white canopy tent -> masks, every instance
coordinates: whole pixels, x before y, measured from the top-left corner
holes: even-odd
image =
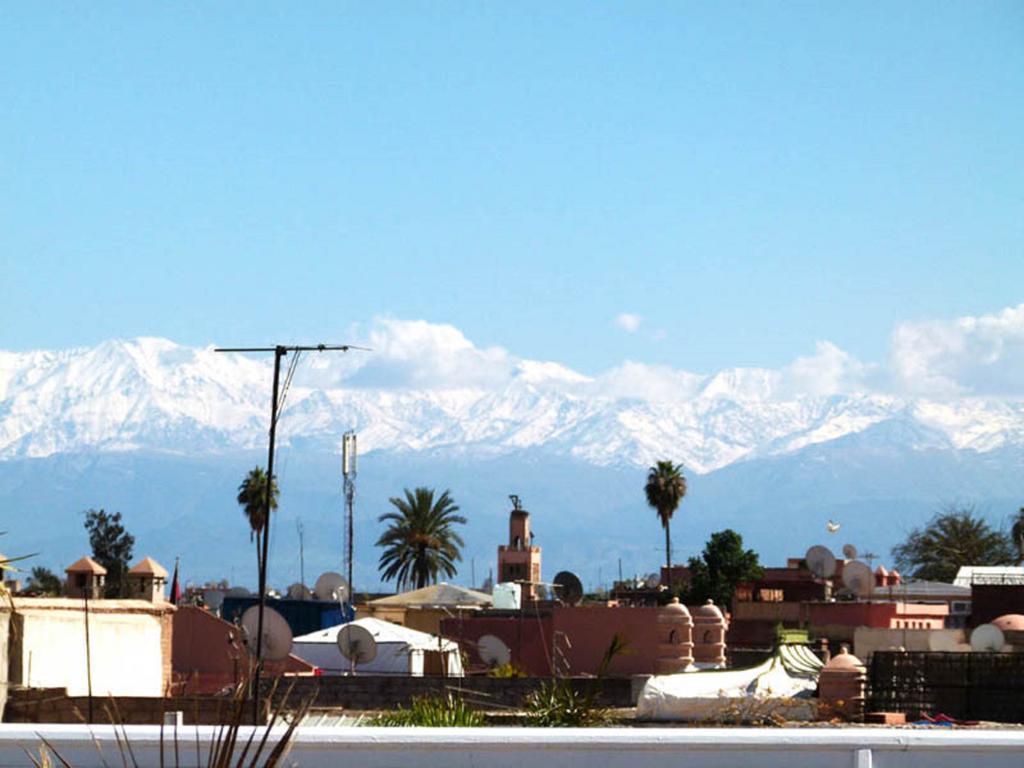
[[[427,667],[427,654],[440,654],[446,676],[464,677],[458,643],[375,618],[363,618],[350,623],[365,628],[373,636],[377,644],[376,657],[368,663],[357,665],[355,674],[423,676]],[[338,632],[346,625],[342,624],[295,638],[292,654],[320,668],[324,675],[350,674],[351,664],[341,653],[337,645]]]
[[[732,670],[687,672],[651,677],[644,685],[637,704],[637,719],[693,722],[726,718],[732,720],[762,719],[774,713],[791,720],[810,719],[815,711],[813,697],[822,663],[806,646],[783,645],[775,655],[756,667]]]

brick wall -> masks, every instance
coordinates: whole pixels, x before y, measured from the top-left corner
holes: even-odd
[[[117,713],[113,720],[135,725],[156,725],[162,722],[164,712],[182,711],[185,724],[216,725],[228,720],[234,703],[227,698],[199,697],[186,697],[164,699],[157,697],[115,697],[112,704],[111,699],[97,696],[93,698],[93,722],[101,724],[111,723],[107,708]],[[86,723],[88,710],[88,697],[67,696],[65,689],[34,689],[12,688],[4,715],[4,723]]]
[[[544,678],[527,678],[505,679],[482,677],[456,678],[380,676],[341,676],[343,677],[295,678],[290,701],[297,702],[314,695],[314,707],[338,707],[355,710],[381,710],[410,705],[416,697],[441,695],[450,690],[461,695],[469,702],[484,708],[492,707],[498,709],[521,706],[527,695],[540,687]],[[582,691],[595,684],[600,689],[599,702],[602,706],[617,707],[634,706],[631,678],[610,678],[602,680],[591,678],[572,678],[572,684]],[[277,697],[283,696],[291,682],[281,679],[277,689]]]

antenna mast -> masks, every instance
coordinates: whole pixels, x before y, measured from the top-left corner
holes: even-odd
[[[214,352],[249,353],[273,353],[274,359],[268,453],[267,486],[264,498],[264,512],[262,524],[262,552],[259,561],[258,587],[259,607],[257,628],[255,669],[252,682],[253,712],[254,725],[258,725],[260,706],[259,698],[263,653],[263,634],[266,597],[266,583],[269,542],[271,502],[274,479],[273,467],[275,452],[276,427],[280,415],[279,398],[281,360],[291,352],[298,354],[307,351],[341,351],[346,352],[352,349],[366,349],[349,345],[332,345],[321,344],[313,346],[292,346],[216,348]],[[292,379],[289,374],[288,383]]]
[[[343,481],[346,509],[345,534],[344,539],[346,576],[349,586],[349,600],[354,593],[353,582],[354,518],[353,512],[355,491],[355,481],[357,473],[357,437],[355,432],[351,430],[343,434],[342,453],[342,463]]]

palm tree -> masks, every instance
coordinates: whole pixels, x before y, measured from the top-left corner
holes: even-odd
[[[436,582],[440,573],[450,578],[456,574],[455,562],[461,560],[460,549],[465,543],[452,526],[465,523],[467,518],[457,514],[459,508],[446,489],[435,502],[433,489],[418,487],[414,491],[404,490],[405,499],[393,497],[388,500],[396,510],[381,515],[378,522],[388,522],[389,526],[377,541],[377,546],[384,547],[379,563],[384,580],[396,579],[399,590],[409,585],[420,588]]]
[[[671,518],[686,494],[687,486],[681,464],[677,465],[669,461],[658,461],[656,465],[650,468],[645,487],[645,492],[648,504],[655,509],[665,531],[666,565],[671,575],[671,555],[670,524]]]
[[[264,469],[258,466],[250,471],[238,488],[237,502],[242,507],[250,526],[250,541],[255,540],[257,553],[258,569],[262,564],[261,536],[264,528],[264,520],[266,505],[267,475]],[[270,505],[271,510],[277,509],[279,492],[275,476],[272,485]]]
[[[918,579],[951,583],[960,567],[969,565],[992,566],[1013,564],[1015,557],[1014,548],[1005,533],[993,529],[972,507],[950,508],[937,514],[922,528],[913,529],[902,543],[893,548],[892,553],[899,569]]]
[[[1019,563],[1024,563],[1024,507],[1021,507],[1017,513],[1011,528],[1011,536],[1013,544],[1017,552],[1017,558]]]

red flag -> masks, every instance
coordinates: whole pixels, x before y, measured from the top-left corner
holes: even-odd
[[[181,591],[179,581],[179,575],[178,558],[176,558],[174,571],[170,591],[170,603],[177,606],[181,599]]]

